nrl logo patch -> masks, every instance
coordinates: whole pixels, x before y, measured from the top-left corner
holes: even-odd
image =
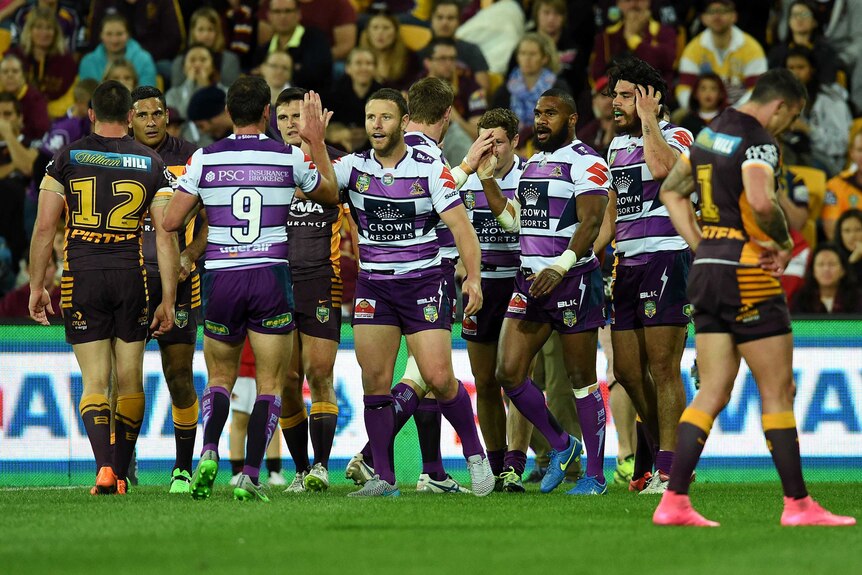
[[[475,194],[471,191],[466,191],[464,198],[464,202],[467,209],[472,210],[475,208]]]
[[[693,310],[693,306],[690,304],[685,304],[683,308],[683,314],[687,317],[691,317]]]
[[[644,303],[644,312],[647,318],[653,318],[657,312],[656,304],[653,300],[649,300]]]
[[[357,192],[362,193],[366,192],[369,188],[370,184],[370,175],[362,173],[357,179],[356,184],[356,188]]]
[[[390,186],[394,183],[395,179],[394,180],[394,175],[390,173],[386,173],[382,178],[382,183],[386,186]]]
[[[425,320],[431,323],[435,322],[439,317],[436,305],[432,305],[428,304],[423,308],[423,312]]]
[[[327,323],[330,318],[330,309],[324,306],[320,306],[316,308],[316,317],[319,322],[323,324]]]
[[[189,315],[189,310],[181,309],[176,311],[175,316],[175,323],[176,327],[181,329],[186,327],[188,323]]]
[[[575,312],[569,309],[566,309],[563,314],[563,323],[568,327],[572,327],[577,323],[577,318]]]

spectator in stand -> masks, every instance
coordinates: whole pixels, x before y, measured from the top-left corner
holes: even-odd
[[[84,78],[102,79],[110,63],[121,58],[130,61],[134,66],[141,85],[157,85],[157,78],[156,65],[151,55],[135,40],[131,38],[129,25],[125,18],[118,14],[111,14],[101,19],[100,38],[101,42],[93,51],[85,55],[81,60],[79,67],[79,77]]]
[[[460,24],[462,3],[457,0],[434,0],[431,15],[430,24],[434,39],[443,38],[454,40],[457,53],[457,61],[472,72],[473,77],[478,85],[483,89],[487,91],[489,87],[488,64],[479,47],[471,42],[454,38]],[[424,62],[429,56],[433,45],[433,41],[419,52],[419,56]]]
[[[375,54],[368,48],[357,47],[348,55],[346,64],[345,73],[336,83],[335,87],[326,102],[327,108],[333,111],[332,124],[339,124],[350,130],[352,150],[360,150],[367,146],[368,140],[365,128],[365,105],[370,95],[383,86],[374,79],[376,64]]]
[[[791,239],[795,242],[791,252],[791,260],[785,265],[780,281],[788,302],[797,290],[803,285],[805,273],[811,256],[811,247],[802,232],[806,226],[809,216],[809,190],[804,180],[791,168],[785,168],[780,177],[780,185],[776,192],[779,205],[784,213]]]
[[[184,58],[184,72],[185,80],[180,84],[172,87],[165,95],[165,99],[168,106],[176,108],[183,117],[187,116],[189,103],[195,92],[206,87],[214,86],[226,93],[228,89],[218,81],[218,73],[215,66],[213,53],[205,45],[193,45],[187,49]]]
[[[240,0],[227,0],[229,7],[225,14],[225,43],[228,50],[237,55],[240,61],[242,70],[248,70],[252,68],[256,44],[258,22],[251,5]]]
[[[185,44],[185,25],[176,0],[93,0],[90,16],[89,29],[94,30],[101,29],[100,22],[112,15],[120,15],[132,26],[127,28],[129,33],[151,57],[166,84],[170,83],[172,61]],[[142,85],[156,85],[156,83],[145,80],[143,72],[138,69]]]
[[[7,53],[0,62],[0,91],[7,92],[14,95],[21,104],[20,119],[23,118],[23,126],[20,132],[30,140],[38,140],[46,133],[50,126],[50,119],[48,113],[47,102],[44,96],[32,85],[27,83],[24,73],[22,61],[17,56]]]
[[[837,65],[848,72],[851,100],[857,112],[862,111],[862,0],[824,0],[813,2],[810,6],[819,29],[823,31],[823,36],[835,50],[838,56]],[[794,0],[782,0],[782,22],[786,22]],[[783,41],[789,40],[790,32],[787,26],[779,26],[779,38]]]
[[[815,66],[814,54],[810,49],[802,46],[797,46],[788,50],[785,65],[807,88],[808,96],[805,107],[800,115],[787,133],[788,136],[798,135],[801,142],[809,142],[811,162],[792,162],[796,163],[810,163],[822,166],[830,177],[840,172],[844,166],[849,138],[848,127],[854,120],[848,103],[846,90],[837,83],[821,84]]]
[[[49,117],[53,119],[65,116],[73,101],[72,90],[77,72],[77,63],[73,55],[68,53],[61,29],[54,12],[45,8],[35,8],[29,12],[24,24],[19,45],[13,45],[8,52],[17,55],[24,65],[26,81],[37,88],[46,97]]]
[[[188,46],[197,45],[195,44],[206,46],[212,53],[216,63],[216,68],[220,71],[219,78],[222,83],[229,86],[241,75],[241,66],[239,56],[226,48],[222,22],[218,12],[213,7],[201,7],[193,13],[190,21]],[[173,60],[170,81],[170,86],[178,86],[185,81],[185,62],[184,54],[180,54]]]
[[[30,295],[29,283],[25,283],[6,294],[0,300],[0,318],[29,318],[29,311],[28,307]],[[58,260],[62,257],[55,252],[54,257],[50,259],[45,272],[44,285],[49,293],[53,310],[60,310],[60,296],[61,292],[57,276]],[[29,254],[25,254],[28,266],[29,274]]]
[[[276,102],[279,95],[284,90],[291,87],[293,64],[292,60],[289,54],[285,52],[271,52],[267,57],[265,61],[261,66],[261,74],[268,86],[271,94],[270,125],[272,132],[278,134],[280,142],[282,139],[278,129],[276,109]]]
[[[777,42],[773,45],[768,54],[769,68],[784,66],[789,50],[796,47],[808,48],[812,51],[818,80],[823,85],[833,84],[836,80],[839,63],[837,53],[833,46],[823,37],[810,0],[794,0],[790,6],[786,23],[788,34],[786,40]]]
[[[332,61],[330,47],[322,31],[300,24],[300,11],[297,0],[270,0],[266,21],[272,32],[271,37],[257,48],[254,61],[258,67],[263,63],[270,52],[287,51],[293,59],[294,65],[293,77],[294,83],[320,93],[327,93],[332,80]]]
[[[853,274],[841,256],[838,247],[832,244],[823,243],[816,248],[806,271],[805,282],[796,293],[790,303],[790,311],[794,314],[853,314],[862,312],[862,293],[857,285]]]
[[[722,78],[728,94],[728,100],[731,106],[746,101],[758,77],[767,70],[767,63],[763,49],[755,39],[735,26],[737,15],[734,0],[707,0],[701,19],[706,29],[691,40],[686,46],[682,54],[679,65],[679,82],[676,90],[677,104],[683,108],[688,108],[691,92],[698,76],[706,72],[714,72]]]
[[[706,72],[698,77],[693,87],[692,96],[689,102],[688,110],[678,123],[682,127],[687,129],[695,136],[729,105],[727,95],[722,78],[713,72]]]
[[[835,234],[836,224],[840,216],[845,212],[851,209],[862,209],[862,159],[862,131],[858,131],[853,137],[850,143],[849,151],[850,167],[827,182],[823,208],[821,214],[821,220],[825,237],[831,241],[835,241]]]
[[[522,6],[515,0],[497,0],[496,2],[481,10],[460,26],[457,33],[458,38],[467,39],[479,46],[488,64],[491,71],[501,74],[506,75],[510,67],[510,61],[520,39],[523,35],[525,30],[525,16]]]
[[[836,242],[838,250],[842,257],[847,263],[856,278],[862,277],[862,212],[858,209],[851,209],[846,211],[840,216],[836,225]]]
[[[375,54],[376,66],[375,80],[384,86],[406,90],[412,84],[420,70],[419,62],[415,54],[409,51],[400,35],[400,25],[398,19],[388,12],[378,12],[371,16],[365,29],[361,34],[359,46],[370,50]]]
[[[555,44],[559,66],[559,76],[565,80],[572,91],[572,95],[576,98],[587,87],[587,72],[595,36],[595,22],[593,18],[585,17],[577,17],[569,18],[569,14],[578,15],[589,13],[592,4],[586,0],[564,1],[566,0],[536,0],[533,5],[532,16],[536,31],[549,37]]]
[[[195,143],[200,147],[204,147],[231,134],[233,130],[233,124],[231,118],[226,109],[226,91],[216,86],[210,86],[196,91],[192,96],[188,104],[187,120],[183,134],[183,138]]]
[[[629,53],[646,62],[659,71],[668,86],[673,86],[677,45],[677,35],[673,27],[662,24],[652,18],[650,0],[616,0],[621,16],[620,21],[606,28],[596,36],[590,68],[590,74],[593,82],[605,75],[613,58],[621,54]],[[663,100],[667,104],[669,93]]]
[[[21,43],[21,36],[27,17],[32,10],[39,8],[51,11],[55,16],[61,28],[67,54],[75,54],[79,47],[79,36],[81,32],[81,23],[78,12],[72,7],[61,4],[59,0],[32,0],[17,11],[12,28],[12,45]]]
[[[131,91],[137,87],[139,82],[138,76],[134,67],[130,62],[124,59],[118,59],[110,63],[102,80],[104,81],[113,80],[118,81]]]
[[[30,139],[21,133],[22,123],[22,104],[13,94],[2,92],[0,96],[0,195],[3,199],[3,207],[0,211],[0,237],[4,237],[12,258],[12,271],[16,276],[20,266],[20,262],[26,251],[28,240],[25,229],[24,218],[25,195],[33,174],[33,166],[38,152],[30,146]]]
[[[605,159],[610,145],[615,135],[615,123],[613,113],[613,99],[608,92],[608,76],[601,76],[596,83],[592,95],[592,105],[593,119],[583,125],[579,123],[576,131],[578,138],[589,145]]]
[[[333,61],[343,61],[356,45],[357,41],[357,14],[350,0],[299,0],[302,19],[306,26],[310,26],[322,31],[327,37],[330,46]]]
[[[469,69],[458,64],[457,48],[454,40],[450,38],[435,38],[430,42],[428,54],[424,61],[427,76],[434,77],[444,81],[452,87],[454,94],[454,100],[450,116],[451,123],[457,126],[474,141],[478,134],[478,120],[487,109],[487,101],[484,89],[478,84]]]
[[[534,109],[540,95],[550,88],[557,88],[569,91],[568,85],[557,75],[558,61],[555,48],[549,38],[539,33],[528,33],[521,40],[516,51],[517,65],[511,72],[506,81],[496,92],[492,107],[510,108],[519,118],[519,133],[521,145],[526,146],[533,134],[534,118]]]

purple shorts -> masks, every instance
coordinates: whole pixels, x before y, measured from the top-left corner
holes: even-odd
[[[652,255],[645,264],[630,266],[618,264],[615,271],[615,278],[612,285],[613,299],[611,319],[612,330],[617,331],[638,329],[655,326],[683,326],[689,323],[691,316],[691,308],[686,292],[691,261],[691,253],[688,249],[683,251],[661,252]]]
[[[401,278],[386,275],[361,273],[357,281],[354,300],[353,325],[387,325],[398,326],[405,335],[427,330],[438,329],[451,330],[451,299],[447,293],[446,280],[440,268],[434,268],[417,277]]]
[[[600,268],[596,267],[592,271],[564,277],[562,281],[549,295],[537,299],[529,295],[529,288],[532,282],[527,280],[524,272],[519,270],[515,278],[515,286],[504,317],[531,322],[551,324],[554,330],[561,334],[574,334],[598,329],[606,324],[602,276]]]
[[[481,280],[481,284],[483,296],[483,306],[477,314],[469,316],[464,316],[462,326],[462,336],[464,340],[483,343],[496,342],[499,338],[503,320],[506,313],[514,286],[514,277],[509,278],[485,278]],[[465,307],[467,306],[469,299],[466,293],[463,298]]]
[[[241,342],[245,339],[247,329],[258,333],[278,335],[289,333],[295,328],[294,317],[294,302],[290,270],[286,263],[259,268],[232,270],[210,270],[203,275],[204,327],[205,335],[214,339],[227,342]]]
[[[457,262],[453,260],[444,260],[441,266],[446,284],[446,295],[450,298],[451,318],[451,323],[454,324],[456,320],[457,308],[457,288],[455,279],[456,265]]]

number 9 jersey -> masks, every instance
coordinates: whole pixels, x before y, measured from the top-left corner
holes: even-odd
[[[141,243],[143,217],[156,193],[170,194],[171,190],[165,164],[154,151],[130,137],[108,138],[92,134],[68,145],[59,151],[46,168],[46,175],[39,187],[44,190],[64,195],[67,205],[64,250],[64,271],[141,268],[142,264]]]

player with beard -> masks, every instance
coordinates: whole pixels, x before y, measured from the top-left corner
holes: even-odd
[[[165,378],[171,397],[176,449],[176,456],[171,478],[170,493],[188,493],[191,480],[191,467],[199,413],[198,399],[193,384],[192,365],[197,335],[196,309],[201,305],[200,276],[195,265],[206,245],[207,227],[205,219],[195,236],[195,218],[191,218],[182,234],[177,234],[180,252],[180,267],[175,314],[175,328],[157,338]],[[185,164],[197,148],[194,144],[167,134],[168,112],[162,92],[153,86],[141,86],[132,91],[133,114],[130,126],[137,141],[153,149],[163,160],[173,177],[179,177],[185,170]],[[144,264],[147,271],[149,295],[154,300],[161,300],[161,287],[156,245],[155,231],[148,212],[144,220],[143,247]]]
[[[553,88],[540,95],[534,111],[537,152],[528,161],[522,174],[515,199],[507,200],[493,177],[481,181],[491,211],[506,230],[520,230],[521,259],[514,290],[503,323],[498,346],[496,377],[513,404],[547,439],[551,447],[548,471],[542,480],[541,492],[550,492],[563,481],[567,467],[580,455],[582,443],[565,432],[547,408],[543,395],[527,375],[531,361],[555,329],[560,335],[566,367],[573,389],[587,453],[586,475],[567,493],[576,495],[605,493],[607,488],[603,472],[605,425],[605,409],[596,374],[597,329],[605,324],[603,286],[600,265],[591,248],[599,233],[607,203],[609,178],[607,164],[594,150],[576,138],[575,127],[578,117],[575,103],[569,93]]]
[[[697,351],[701,385],[691,404],[684,410],[677,428],[676,455],[667,489],[653,516],[654,524],[711,527],[719,524],[705,519],[692,508],[688,494],[690,480],[715,419],[728,403],[740,366],[740,358],[744,358],[760,391],[764,435],[785,494],[781,525],[855,526],[856,518],[833,515],[818,505],[808,494],[802,474],[799,441],[794,415],[793,346],[790,317],[779,277],[790,259],[793,245],[776,193],[780,175],[780,153],[775,137],[791,126],[805,106],[806,88],[785,68],[771,70],[759,78],[749,101],[738,108],[728,108],[700,132],[693,146],[678,159],[662,186],[660,196],[676,229],[696,254],[687,289],[693,304]],[[698,191],[702,225],[698,222],[689,196]]]
[[[376,475],[352,496],[398,496],[392,456],[398,411],[402,406],[389,391],[402,334],[414,355],[419,373],[437,399],[443,416],[447,418],[461,439],[474,494],[484,497],[494,489],[494,479],[476,430],[472,406],[465,388],[454,376],[451,360],[451,308],[435,228],[440,218],[452,231],[467,272],[462,289],[471,299],[466,313],[472,314],[481,309],[480,248],[449,169],[442,162],[405,144],[403,133],[408,121],[407,105],[400,93],[388,88],[374,93],[366,105],[366,128],[373,150],[343,157],[335,163],[335,173],[357,223],[360,254],[360,273],[357,283],[353,318],[357,359],[362,370],[366,423]]]
[[[673,459],[676,426],[686,402],[680,367],[691,310],[686,291],[691,254],[685,241],[676,233],[667,211],[658,198],[660,185],[681,153],[689,147],[693,139],[690,132],[660,119],[661,107],[668,89],[660,73],[647,63],[634,57],[618,59],[609,74],[615,124],[619,135],[612,140],[608,154],[612,183],[606,219],[597,244],[602,250],[615,237],[616,268],[612,287],[613,307],[611,323],[615,378],[625,388],[648,434],[647,445],[659,449],[655,459],[656,472],[640,493],[659,494],[665,491]],[[639,470],[631,484],[644,485],[643,474],[652,469]]]

